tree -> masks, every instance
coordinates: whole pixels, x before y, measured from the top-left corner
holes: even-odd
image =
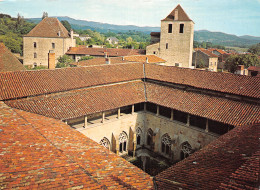
[[[61,22],[63,25],[67,30],[68,31],[70,32],[71,28],[71,26],[69,22],[65,20],[62,20]]]
[[[42,19],[42,20],[47,17],[48,17],[48,13],[47,12],[43,12]]]
[[[80,58],[79,61],[89,60],[95,58],[92,56],[84,56]]]
[[[58,63],[56,64],[56,68],[69,67],[69,63],[72,63],[73,61],[74,60],[67,55],[62,55],[64,56],[60,56],[58,59]]]
[[[233,55],[229,56],[225,63],[225,67],[229,72],[234,73],[237,69],[239,64],[240,65],[244,65],[246,69],[247,68],[250,66],[258,66],[260,65],[260,61],[258,57],[255,55],[243,54],[239,54],[241,55]]]
[[[248,53],[249,52],[256,55],[260,56],[260,43],[259,43],[255,45],[253,45],[248,49]]]

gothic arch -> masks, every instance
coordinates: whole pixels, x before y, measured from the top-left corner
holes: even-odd
[[[186,158],[192,154],[192,148],[190,144],[186,141],[187,142],[182,143],[181,148],[181,159],[185,159]]]
[[[110,149],[110,141],[105,137],[104,137],[100,140],[99,144],[103,146],[108,149]]]
[[[170,155],[171,153],[171,139],[169,135],[167,134],[169,133],[167,133],[163,135],[161,139],[161,152],[165,154]]]
[[[128,137],[126,133],[127,132],[122,131],[124,132],[120,133],[119,138],[119,152],[122,153],[127,152],[127,145]]]
[[[142,132],[141,128],[138,127],[136,130],[136,137],[137,145],[141,145],[142,136]]]

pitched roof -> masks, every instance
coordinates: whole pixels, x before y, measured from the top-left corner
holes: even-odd
[[[1,152],[0,157],[0,175],[1,177],[0,186],[5,189],[21,188],[32,189],[131,189],[151,189],[153,186],[152,178],[140,169],[131,164],[122,158],[116,155],[87,137],[60,121],[16,109],[12,109],[0,101],[0,148]]]
[[[199,51],[205,54],[209,57],[212,57],[215,58],[213,57],[218,58],[218,56],[210,51],[202,48],[195,48],[195,51]]]
[[[156,182],[159,189],[176,189],[180,188],[187,189],[236,189],[235,186],[240,185],[238,189],[258,189],[259,185],[259,170],[260,159],[255,157],[260,154],[259,153],[260,124],[250,125],[237,127],[219,138],[187,158],[179,162],[156,176]],[[246,168],[242,166],[250,166]]]
[[[10,72],[6,72],[0,73],[0,100],[7,99],[18,98],[37,95],[46,94],[65,91],[99,85],[132,80],[143,78],[143,65],[139,63],[130,63],[122,65],[123,64],[106,65],[91,67],[69,68],[50,70],[24,71]]]
[[[227,54],[225,51],[221,49],[209,48],[210,49],[206,49],[211,52],[216,51],[220,53],[221,54]]]
[[[26,70],[24,66],[22,64],[8,49],[3,43],[0,43],[0,72],[13,71]]]
[[[108,56],[117,57],[122,56],[137,55],[141,55],[145,54],[144,51],[145,50],[129,49],[111,48],[88,48],[84,46],[81,46],[77,47],[70,47],[66,54],[69,55],[82,55],[99,56],[105,56],[106,52]]]
[[[121,107],[138,103],[145,102],[144,88],[144,84],[140,81],[135,82],[131,82],[125,83],[84,89],[58,93],[54,93],[47,96],[45,95],[22,99],[7,101],[6,102],[9,106],[45,116],[63,120],[66,119],[76,118],[82,116],[99,112],[110,110]]]
[[[153,36],[160,37],[160,32],[151,32],[150,35]]]
[[[69,38],[70,36],[68,31],[67,30],[57,18],[46,17],[31,30],[25,37],[42,37],[57,38],[61,37],[62,38]],[[59,35],[60,32],[60,37]]]
[[[170,87],[150,83],[146,83],[146,91],[147,101],[163,106],[185,112],[194,115],[206,118],[226,124],[235,126],[248,124],[255,123],[260,123],[260,106],[255,105],[247,103],[230,100],[225,98],[217,97],[189,91],[181,90]]]
[[[192,21],[188,16],[180,5],[178,5],[166,18],[161,21]],[[175,18],[175,11],[178,11],[178,18]]]
[[[162,81],[190,86],[197,88],[205,89],[210,90],[237,95],[246,96],[254,98],[260,98],[260,81],[258,77],[253,77],[238,75],[227,73],[215,72],[203,71],[192,69],[183,68],[177,67],[168,67],[160,65],[154,64],[145,64],[145,72],[146,78]]]
[[[256,71],[260,72],[260,66],[251,66],[247,68],[249,69],[248,70],[252,71]]]
[[[145,63],[148,58],[148,60],[149,63],[163,63],[167,62],[163,59],[158,57],[159,56],[153,55],[134,55],[130,56],[116,57],[109,58],[110,62],[110,64],[128,63],[130,62]],[[98,65],[107,64],[106,62],[106,58],[96,58],[88,60],[72,63],[72,65],[81,66],[85,66]]]

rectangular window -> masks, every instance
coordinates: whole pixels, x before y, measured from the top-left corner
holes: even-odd
[[[168,43],[166,43],[166,49],[168,49]]]
[[[178,67],[179,67],[179,63],[175,63],[175,66]]]
[[[37,46],[37,43],[36,42],[32,43],[34,44],[34,48],[38,47]]]
[[[55,49],[55,43],[52,43],[52,48]]]
[[[37,58],[37,53],[34,53],[34,58]]]
[[[184,29],[184,24],[180,24],[180,29],[179,33],[183,33]]]
[[[168,27],[168,33],[172,33],[172,24],[169,24]]]

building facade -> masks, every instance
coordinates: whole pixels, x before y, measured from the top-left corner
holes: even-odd
[[[157,33],[152,33],[152,42],[156,42],[159,35],[160,41],[147,47],[147,54],[155,54],[167,61],[167,65],[172,66],[176,66],[190,68],[192,67],[192,52],[193,48],[194,28],[194,23],[188,16],[179,4],[166,18],[161,21],[161,31],[160,35]]]
[[[60,22],[57,18],[52,18],[46,17],[34,28],[26,35],[23,38],[24,65],[27,65],[32,67],[41,66],[49,67],[49,53],[55,53],[55,64],[57,63],[57,59],[62,56],[67,52],[70,47],[75,47],[76,43],[75,39],[73,37],[73,30],[69,33],[66,29]]]

